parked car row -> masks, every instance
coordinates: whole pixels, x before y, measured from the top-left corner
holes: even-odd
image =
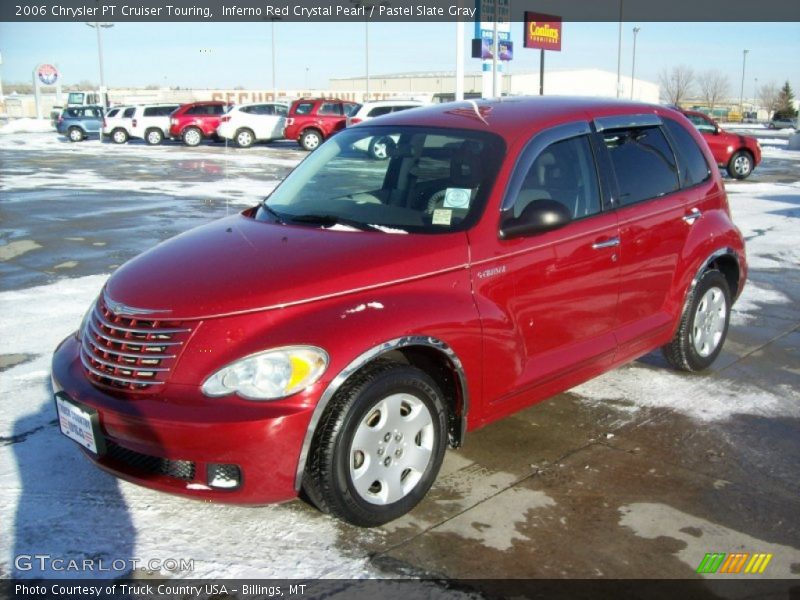
[[[422,102],[407,100],[374,101],[363,104],[335,99],[302,98],[289,105],[277,102],[270,102],[233,105],[220,101],[204,101],[185,104],[167,103],[130,106],[115,106],[104,112],[101,106],[73,106],[62,109],[56,123],[56,129],[74,143],[95,135],[101,135],[120,145],[132,139],[142,139],[152,146],[160,144],[166,139],[181,140],[186,146],[196,146],[205,140],[221,141],[229,140],[244,148],[249,147],[258,142],[267,142],[286,138],[295,140],[307,151],[313,150],[327,138],[348,126],[379,116],[424,105]],[[385,154],[364,148],[378,158],[386,158]]]

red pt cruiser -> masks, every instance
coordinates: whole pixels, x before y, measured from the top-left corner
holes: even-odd
[[[206,500],[248,503],[285,502],[303,490],[319,508],[358,525],[373,526],[401,516],[419,502],[436,478],[446,446],[459,447],[472,431],[660,347],[673,367],[694,372],[710,366],[720,352],[727,333],[731,306],[742,290],[747,273],[742,236],[732,222],[724,188],[709,149],[684,115],[665,107],[591,99],[517,98],[508,100],[455,103],[397,113],[338,133],[302,162],[261,205],[188,232],[147,251],[114,272],[77,332],[60,343],[53,360],[53,377],[60,426],[101,468],[145,486]],[[378,135],[387,146],[387,160],[373,160],[364,149]]]

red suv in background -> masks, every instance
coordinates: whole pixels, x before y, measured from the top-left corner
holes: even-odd
[[[228,110],[230,105],[220,101],[203,101],[183,105],[171,114],[169,134],[172,139],[181,139],[186,146],[198,146],[204,138],[216,138],[216,130],[220,123],[221,116]]]
[[[297,140],[303,149],[311,151],[318,147],[324,140],[333,134],[345,128],[347,118],[355,113],[359,108],[361,104],[335,99],[329,99],[319,98],[315,99],[303,98],[292,103],[286,122],[284,138]]]
[[[730,176],[737,179],[746,179],[761,161],[761,147],[755,138],[728,132],[722,129],[713,119],[698,111],[682,111],[685,116],[694,124],[707,143],[718,165],[726,168]]]

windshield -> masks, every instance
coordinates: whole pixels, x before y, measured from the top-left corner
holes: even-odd
[[[478,219],[504,153],[504,144],[497,135],[473,131],[404,126],[400,127],[358,126],[338,133],[304,160],[270,196],[256,214],[256,219],[309,226],[355,230],[383,231],[389,233],[438,233],[466,229]]]

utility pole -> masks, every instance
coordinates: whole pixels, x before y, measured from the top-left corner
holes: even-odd
[[[635,73],[636,51],[636,47],[637,35],[641,28],[639,27],[633,27],[633,47],[632,60],[631,83],[631,100],[635,99],[634,98],[634,83]]]
[[[743,49],[743,58],[742,75],[740,95],[740,114],[743,121],[744,117],[743,105],[744,91],[745,72],[746,64],[746,57],[749,51],[748,49]]]
[[[114,23],[105,23],[96,22],[92,23],[86,23],[87,26],[92,27],[96,30],[97,37],[100,81],[100,93],[103,107],[108,108],[108,100],[107,89],[105,85],[104,76],[102,42],[101,29],[114,27]]]

